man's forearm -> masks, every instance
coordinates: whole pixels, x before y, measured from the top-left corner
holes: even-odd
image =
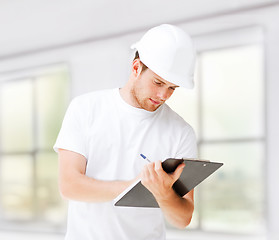
[[[162,210],[167,220],[173,225],[178,228],[184,228],[191,222],[192,215],[194,208],[193,191],[191,191],[182,198],[176,194],[172,187],[177,180],[180,176],[184,168],[185,164],[180,164],[172,174],[168,174],[163,170],[161,162],[157,161],[156,162],[150,163],[145,166],[141,174],[141,179],[142,183],[154,196]]]
[[[127,181],[107,181],[97,180],[89,177],[85,175],[86,171],[86,167],[87,161],[85,157],[75,152],[63,149],[59,149],[59,187],[61,195],[65,198],[79,201],[94,202],[100,202],[111,201],[130,185],[135,180]]]
[[[193,195],[193,191],[189,192],[184,198],[182,198],[175,193],[173,189],[172,189],[162,198],[156,199],[166,218],[168,222],[172,224],[174,226],[182,229],[189,225],[191,221],[194,208]]]
[[[59,186],[61,194],[64,198],[79,201],[92,202],[104,202],[113,200],[116,197],[130,185],[134,181],[106,181],[98,180],[94,179],[82,174],[78,174],[75,176],[71,176],[70,179],[64,178],[66,179],[60,179],[60,183]]]

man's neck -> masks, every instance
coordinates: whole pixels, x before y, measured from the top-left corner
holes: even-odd
[[[130,105],[137,108],[140,108],[139,104],[137,103],[133,97],[132,92],[131,94],[131,90],[132,88],[130,86],[129,81],[124,87],[119,90],[120,95],[125,102]]]

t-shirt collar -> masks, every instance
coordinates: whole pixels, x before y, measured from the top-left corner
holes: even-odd
[[[117,100],[117,101],[121,107],[122,108],[127,111],[133,114],[135,114],[143,117],[147,117],[152,116],[156,114],[160,111],[161,111],[162,106],[161,106],[154,111],[147,111],[147,110],[135,107],[129,104],[124,100],[120,94],[119,90],[121,89],[117,88],[115,89],[114,90],[115,96]]]

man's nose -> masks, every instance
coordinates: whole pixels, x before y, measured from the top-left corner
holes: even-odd
[[[158,96],[161,100],[166,101],[170,96],[169,90],[166,88],[161,88],[159,92],[158,91]]]

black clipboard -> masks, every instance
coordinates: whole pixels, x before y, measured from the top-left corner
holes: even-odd
[[[178,195],[182,197],[194,188],[212,174],[223,165],[223,163],[211,162],[206,160],[186,159],[178,159],[170,158],[161,163],[164,170],[168,173],[170,173],[174,171],[178,165],[184,162],[185,166],[181,175],[179,179],[174,183],[173,188]],[[114,206],[131,207],[140,207],[155,208],[159,208],[158,204],[151,192],[142,185],[140,180],[138,180],[118,196],[114,201]]]

